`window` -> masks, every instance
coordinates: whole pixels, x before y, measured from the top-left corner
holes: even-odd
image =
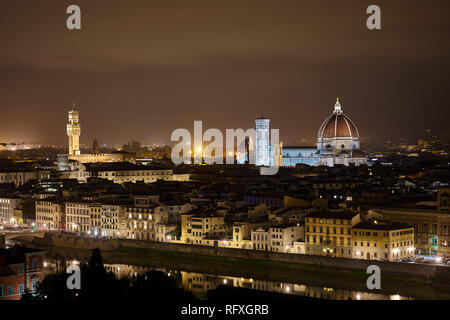
[[[22,264],[20,265],[19,265],[18,269],[18,273],[24,273],[24,265]]]
[[[25,285],[21,284],[19,286],[19,294],[23,294],[24,292],[24,286]]]
[[[0,283],[0,296],[3,296],[3,287]]]
[[[7,295],[10,296],[14,294],[13,286],[8,286],[7,291]]]
[[[35,276],[32,280],[32,291],[34,292],[36,290],[38,282],[38,278],[36,277]]]
[[[32,269],[37,269],[38,267],[37,258],[33,258],[32,261]]]

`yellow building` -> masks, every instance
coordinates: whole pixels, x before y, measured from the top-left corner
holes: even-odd
[[[409,225],[399,223],[383,222],[361,222],[352,227],[353,254],[353,258],[359,259],[378,260],[398,261],[410,258],[414,256],[414,228]]]
[[[65,203],[56,199],[44,199],[42,200],[38,200],[35,202],[36,224],[37,227],[44,228],[51,230],[60,229],[65,229]]]
[[[224,221],[224,216],[214,213],[203,213],[196,210],[191,211],[191,212],[183,214],[181,218],[181,242],[196,244],[201,244],[203,239],[208,239],[216,238],[213,243],[213,245],[218,246],[219,245],[218,241],[220,237],[224,237],[226,233]]]
[[[335,212],[325,211],[323,212],[315,212],[310,214],[305,217],[305,238],[306,254],[321,255],[352,258],[352,240],[351,227],[360,222],[360,214],[355,212],[345,211]]]
[[[17,208],[13,210],[13,218],[15,222],[18,226],[22,226],[23,224],[23,217],[22,204],[17,207]]]
[[[411,209],[388,208],[386,209],[375,209],[368,212],[374,215],[379,216],[384,220],[410,225],[414,227],[414,230],[416,254],[435,255],[438,253],[439,247],[438,225],[440,220],[450,216],[450,214],[446,214],[442,212],[438,212],[437,210]]]
[[[438,242],[439,240],[438,254],[439,256],[448,257],[450,256],[450,214],[443,214],[438,217]]]

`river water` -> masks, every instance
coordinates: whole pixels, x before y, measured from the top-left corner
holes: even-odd
[[[207,291],[216,288],[220,285],[225,285],[293,295],[335,300],[408,300],[414,298],[394,294],[390,295],[336,288],[314,286],[303,283],[297,283],[279,282],[240,277],[236,277],[224,275],[216,275],[201,273],[190,272],[181,270],[170,270],[166,268],[149,267],[123,264],[105,264],[105,268],[109,271],[115,273],[117,277],[131,276],[143,273],[147,271],[156,270],[164,272],[167,276],[175,278],[179,286],[190,292],[199,299],[207,299]],[[72,263],[78,264],[82,261],[75,260],[62,260],[58,258],[47,257],[44,263],[45,273],[53,273]]]

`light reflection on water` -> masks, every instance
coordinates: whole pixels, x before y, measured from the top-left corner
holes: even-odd
[[[379,294],[375,293],[334,288],[313,286],[309,285],[294,283],[286,283],[248,278],[205,274],[176,270],[170,270],[163,268],[158,268],[138,266],[122,264],[105,264],[105,268],[109,271],[115,273],[118,278],[127,276],[131,277],[134,275],[141,274],[147,271],[156,270],[161,271],[174,278],[178,281],[179,285],[190,292],[199,299],[206,299],[208,290],[214,289],[221,285],[227,285],[237,287],[280,293],[334,300],[408,300],[413,298],[398,295],[398,294],[393,295]],[[44,264],[45,268],[45,273],[52,273],[61,270],[62,261],[58,261],[53,259],[47,259]],[[66,261],[67,266],[72,263],[78,264],[79,262],[75,260],[70,260]]]

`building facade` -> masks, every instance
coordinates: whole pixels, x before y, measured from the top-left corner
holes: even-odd
[[[269,247],[270,251],[280,252],[284,252],[288,253],[293,252],[294,248],[294,242],[297,242],[301,238],[302,232],[301,228],[299,224],[280,224],[282,225],[271,226],[269,229]]]
[[[353,254],[353,258],[358,259],[376,260],[399,261],[414,257],[414,228],[409,225],[398,223],[370,222],[362,222],[352,227]]]
[[[120,232],[121,219],[124,219],[123,214],[123,208],[121,205],[110,203],[106,204],[102,204],[101,225],[101,235],[104,237],[112,237],[114,238],[123,236]]]
[[[305,238],[306,254],[320,255],[352,258],[352,227],[361,221],[359,213],[351,212],[315,212],[305,216]]]
[[[218,241],[221,240],[220,238],[225,236],[226,232],[224,221],[224,216],[218,214],[210,213],[197,213],[191,212],[189,213],[182,214],[181,221],[181,242],[195,244],[201,244],[203,239],[209,239],[216,238],[215,241],[216,241],[215,246],[218,246]]]
[[[113,162],[105,163],[99,162],[97,163],[78,163],[71,171],[67,172],[65,176],[70,179],[76,179],[80,182],[86,182],[88,178],[94,177],[106,179],[119,184],[129,182],[133,183],[141,181],[147,183],[152,183],[159,180],[172,181],[189,181],[189,174],[174,174],[172,170],[142,165],[138,165],[128,162]]]
[[[37,284],[43,280],[43,263],[45,251],[17,246],[7,249],[0,249],[0,301],[5,300],[20,300],[22,295],[25,291],[27,289],[32,292],[36,291]]]
[[[29,181],[32,180],[50,179],[50,170],[36,168],[26,165],[16,165],[8,167],[0,167],[0,184],[9,183],[13,183],[17,187],[23,185]]]
[[[450,215],[434,210],[408,209],[391,208],[384,209],[375,209],[370,211],[381,216],[383,220],[411,225],[414,229],[415,244],[416,254],[429,255],[434,255],[438,254],[439,248],[439,241],[438,226],[440,220],[450,217]]]
[[[22,199],[21,198],[13,197],[1,197],[0,200],[0,223],[3,224],[11,224],[11,225],[15,223],[14,214],[14,210],[22,203]]]
[[[146,207],[127,206],[123,208],[124,219],[123,220],[123,231],[120,232],[125,238],[130,239],[143,240],[158,241],[157,232],[157,224],[161,224],[168,223],[168,213],[167,206],[157,204],[153,204]]]
[[[66,230],[70,232],[83,233],[88,234],[91,230],[90,211],[91,213],[90,206],[91,204],[88,202],[83,202],[66,202],[66,208],[65,206],[66,214]]]
[[[60,200],[45,199],[43,200],[37,200],[35,203],[36,222],[36,227],[40,228],[44,228],[50,230],[65,230],[65,220],[66,216],[65,207],[65,203]]]

